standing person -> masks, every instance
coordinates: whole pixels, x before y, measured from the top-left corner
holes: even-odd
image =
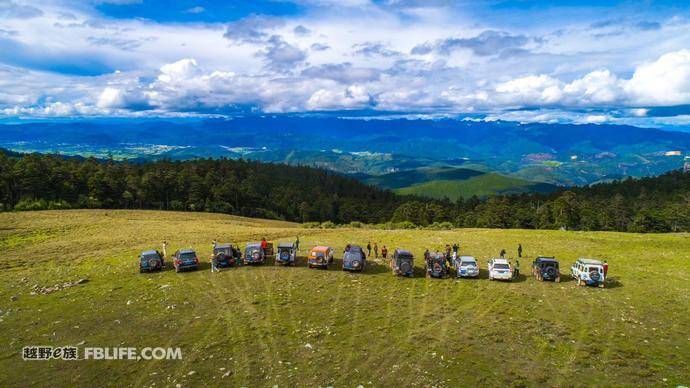
[[[520,257],[521,259],[523,250],[521,244],[518,244],[518,248],[517,250],[519,259]]]
[[[216,249],[218,244],[216,240],[214,239],[212,242],[214,251]]]
[[[268,246],[267,242],[265,238],[262,238],[261,245],[260,245],[263,256],[266,257],[267,253],[267,250]]]
[[[452,247],[453,253],[454,253],[454,257],[458,257],[457,256],[459,249],[459,245],[456,243],[454,243]]]
[[[381,252],[383,259],[386,259],[388,251],[386,246],[384,245],[381,250]]]
[[[370,257],[371,255],[372,248],[371,243],[372,242],[368,242],[366,248],[368,252],[367,256]]]
[[[299,236],[296,236],[296,239],[294,244],[295,246],[295,252],[298,252],[299,248],[300,242]]]
[[[216,255],[212,255],[210,260],[211,264],[211,272],[219,272],[218,265],[218,260]]]
[[[499,255],[501,259],[504,259],[505,257],[506,251],[507,250],[503,249],[501,250]]]
[[[162,253],[164,257],[167,257],[167,248],[168,244],[167,241],[163,241],[162,246]]]
[[[448,244],[446,244],[446,257],[449,258],[451,257],[451,253],[452,249],[450,245]]]
[[[602,265],[603,267],[604,275],[604,279],[607,279],[608,265],[607,261],[605,260]]]
[[[378,255],[378,246],[376,242],[374,242],[373,248],[374,249],[375,257],[377,260],[379,256]]]
[[[520,265],[519,259],[516,259],[515,263],[514,278],[515,278],[519,277]]]

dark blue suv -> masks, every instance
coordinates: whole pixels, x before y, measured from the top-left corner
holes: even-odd
[[[560,277],[559,264],[555,257],[550,257],[538,256],[532,264],[532,273],[537,279],[539,281],[552,280],[550,281],[560,282]]]

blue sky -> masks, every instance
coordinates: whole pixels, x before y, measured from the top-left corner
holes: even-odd
[[[185,0],[174,2],[155,0],[0,0],[0,118],[157,117],[229,116],[248,113],[333,112],[337,114],[423,114],[523,121],[616,123],[655,126],[688,126],[690,115],[690,6],[681,1],[584,1],[488,0],[484,1],[412,0],[289,0],[229,1]]]

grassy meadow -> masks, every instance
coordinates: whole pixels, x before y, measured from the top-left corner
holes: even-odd
[[[648,235],[593,232],[462,229],[450,231],[413,230],[397,231],[357,229],[304,229],[295,224],[202,213],[139,211],[75,210],[0,214],[0,386],[199,386],[218,385],[260,387],[265,386],[518,386],[667,386],[690,385],[690,234]],[[380,246],[409,248],[420,258],[424,249],[459,241],[462,253],[477,256],[483,269],[480,280],[424,279],[421,260],[416,261],[418,277],[407,279],[395,278],[383,262],[372,260],[365,273],[345,273],[335,266],[326,271],[306,268],[303,258],[307,248],[321,243],[335,247],[338,260],[346,243],[364,244],[376,240]],[[539,283],[528,274],[510,283],[487,281],[486,260],[504,248],[513,256],[519,242],[524,248],[521,272],[528,273],[530,259],[539,254],[556,255],[564,273],[579,256],[604,258],[610,263],[608,289],[579,288],[566,275],[561,283]],[[208,262],[212,239],[241,244],[265,237],[272,241],[291,241],[299,234],[302,249],[298,267],[286,268],[270,265],[235,268],[211,274]],[[184,359],[172,361],[85,360],[77,361],[22,361],[21,350],[28,345],[115,347],[181,347]],[[178,248],[195,247],[203,263],[201,271],[176,274],[173,270],[139,275],[136,259],[141,250],[160,247],[163,240],[170,242],[169,254]],[[84,278],[87,282],[44,295],[34,290]]]

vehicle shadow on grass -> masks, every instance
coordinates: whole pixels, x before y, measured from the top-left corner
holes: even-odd
[[[361,274],[370,275],[384,273],[388,271],[388,267],[384,264],[378,263],[372,260],[367,260],[366,265],[364,271],[353,271],[348,270],[343,272],[350,272],[354,274]],[[334,270],[339,271],[343,271],[343,260],[340,258],[334,258],[334,262],[330,264],[328,268],[329,271]]]
[[[616,277],[612,277],[607,279],[606,280],[605,288],[612,289],[623,287],[623,283],[621,283]]]

